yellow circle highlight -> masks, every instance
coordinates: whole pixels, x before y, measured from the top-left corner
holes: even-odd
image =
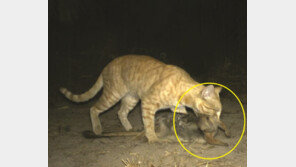
[[[184,150],[185,150],[191,155],[201,159],[210,160],[218,159],[223,157],[229,154],[237,147],[241,140],[243,136],[245,131],[246,119],[244,108],[239,98],[238,97],[232,90],[225,86],[224,85],[212,82],[207,82],[199,84],[198,84],[192,87],[185,92],[180,98],[175,108],[173,118],[173,124],[175,135],[178,141]],[[244,122],[243,129],[241,136],[239,140],[236,144],[231,150],[224,154],[220,156],[216,157],[209,158],[205,157],[198,156],[186,149],[186,148],[182,143],[178,137],[175,126],[175,120],[176,110],[180,102],[184,96],[185,95],[191,90],[196,87],[201,85],[217,85],[222,87],[226,89],[232,93],[235,96],[239,103],[242,109],[243,114],[244,118]]]

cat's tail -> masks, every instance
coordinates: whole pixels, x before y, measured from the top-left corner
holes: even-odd
[[[65,88],[60,88],[60,92],[65,95],[65,97],[72,101],[77,102],[84,102],[89,100],[95,96],[100,90],[103,86],[103,79],[102,75],[100,75],[95,84],[87,91],[79,95],[76,95],[71,92]]]

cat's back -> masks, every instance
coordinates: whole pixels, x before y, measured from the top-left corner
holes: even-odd
[[[104,82],[109,84],[110,83],[112,87],[125,88],[140,95],[147,91],[151,86],[154,83],[159,80],[161,75],[165,69],[167,65],[164,63],[156,59],[149,56],[141,55],[126,55],[117,58],[112,61],[104,68],[103,73]]]
[[[168,65],[156,59],[149,56],[141,55],[127,55],[116,58],[107,65],[103,71],[104,84],[108,84],[108,86],[116,89],[127,90],[135,93],[140,97],[148,91],[154,84],[154,88],[156,89],[155,85],[161,85],[160,89],[164,89],[169,86],[178,87],[179,84],[185,82],[190,84],[194,82],[188,73],[181,68],[173,65]]]
[[[166,64],[152,57],[144,55],[126,55],[117,58],[111,61],[104,69],[103,73],[114,73],[129,74],[129,75],[137,73],[139,74],[143,74],[149,72],[149,73],[153,72],[153,70],[161,68],[165,66]]]
[[[112,62],[121,66],[123,67],[121,68],[132,67],[137,67],[139,66],[145,68],[149,68],[157,66],[162,66],[166,64],[152,57],[145,55],[125,55],[120,57],[119,57],[113,60]]]
[[[169,65],[162,62],[152,57],[145,55],[126,55],[117,58],[110,62],[105,68],[103,72],[110,74],[114,74],[119,75],[123,79],[126,81],[138,81],[151,79],[153,80],[157,78],[159,79],[168,77],[174,75],[176,75],[188,78],[189,76],[186,71],[179,67],[174,65]]]

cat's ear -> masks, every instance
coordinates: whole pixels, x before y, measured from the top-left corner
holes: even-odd
[[[222,88],[223,87],[216,87],[214,88],[216,93],[219,94],[221,92]]]
[[[206,86],[202,91],[202,97],[206,99],[209,98],[213,97],[214,93],[215,93],[215,89],[213,85],[208,85],[210,86]]]

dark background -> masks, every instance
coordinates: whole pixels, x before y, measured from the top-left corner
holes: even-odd
[[[246,94],[247,66],[247,4],[246,0],[148,0],[144,1],[138,0],[107,0],[103,1],[91,0],[49,0],[49,106],[57,104],[61,96],[58,91],[59,86],[65,86],[75,93],[81,93],[89,89],[96,80],[104,66],[116,57],[126,54],[147,54],[167,63],[179,66],[186,70],[189,74],[199,82],[217,82],[227,86],[238,94]]]

